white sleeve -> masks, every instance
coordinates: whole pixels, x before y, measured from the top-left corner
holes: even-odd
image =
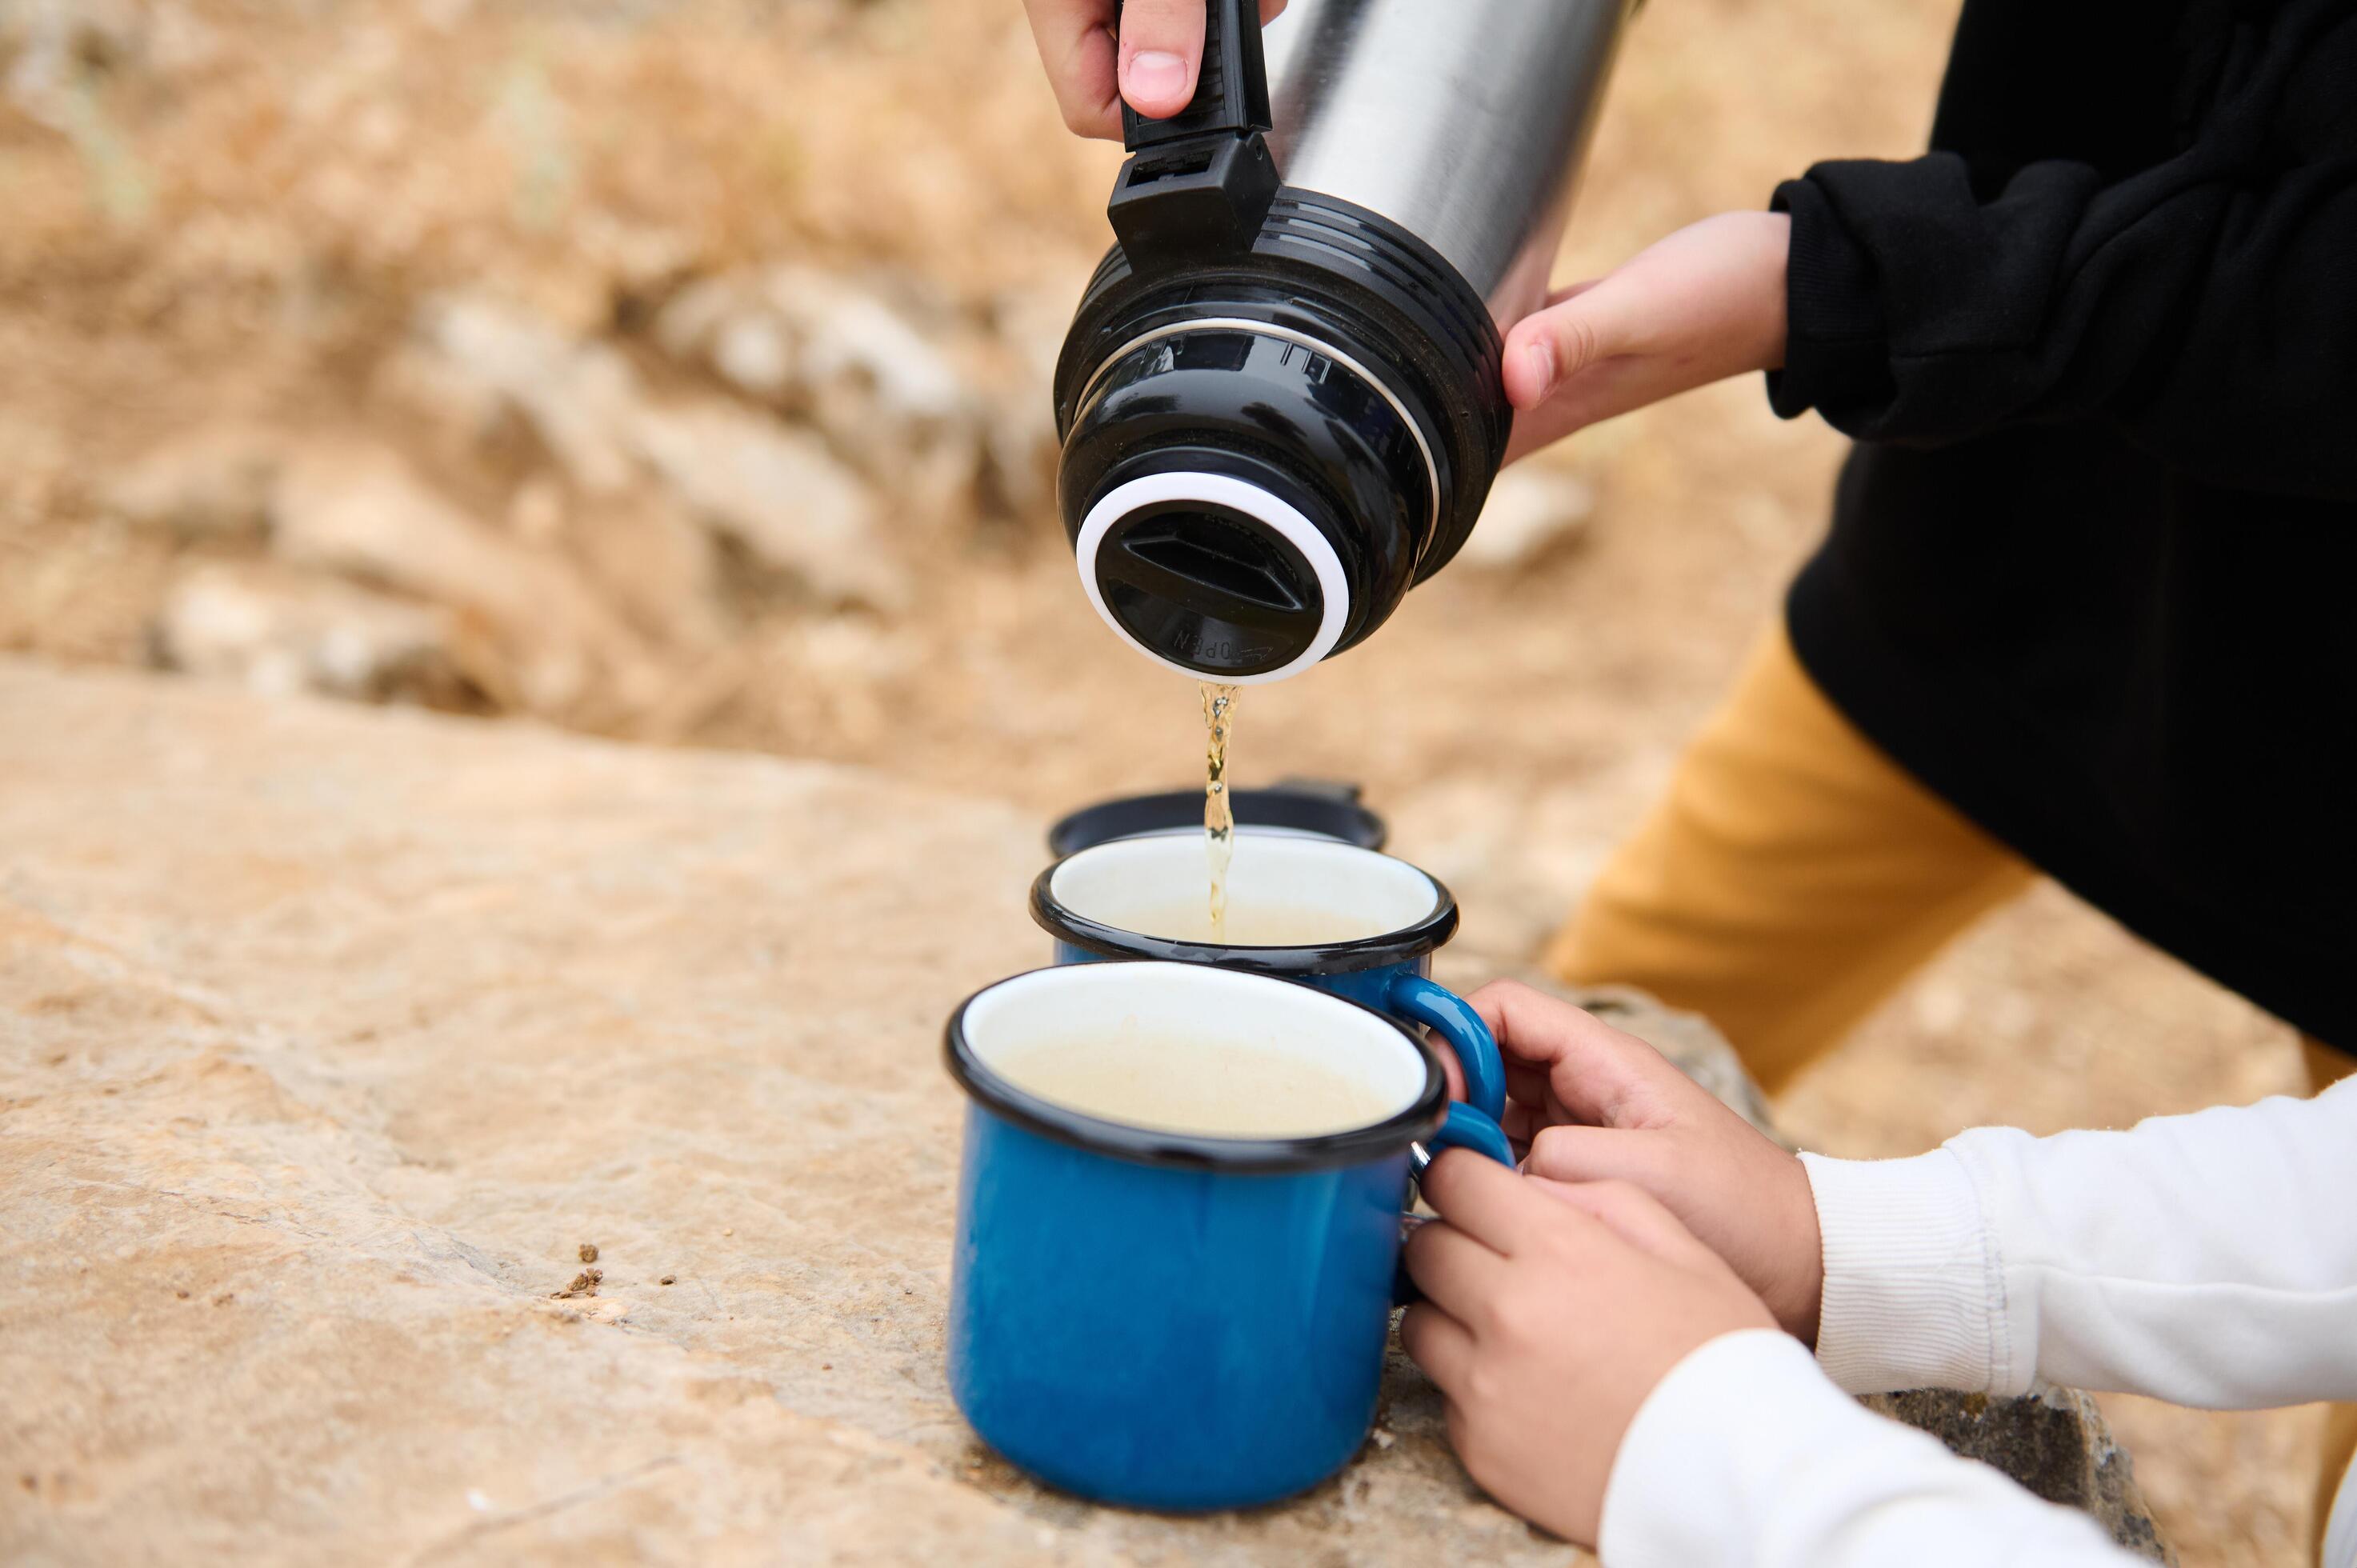
[[[2040,1500],[1992,1468],[1954,1455],[1934,1439],[1865,1410],[1830,1382],[1800,1342],[1774,1330],[1751,1329],[1721,1336],[1686,1356],[1649,1395],[1622,1439],[1603,1499],[1598,1553],[1607,1568],[1691,1568],[1739,1563],[1766,1568],[2121,1568],[2140,1561],[2115,1545],[2087,1515]]]
[[[2126,1132],[2072,1132],[2040,1139],[2009,1129],[1975,1129],[1916,1159],[1856,1163],[1804,1155],[1824,1239],[1824,1292],[1817,1355],[1829,1375],[1854,1393],[1932,1386],[2018,1395],[2037,1377],[2072,1387],[2134,1391],[2204,1408],[2254,1408],[2357,1397],[2357,1079],[2306,1101],[2285,1099],[2147,1121]]]

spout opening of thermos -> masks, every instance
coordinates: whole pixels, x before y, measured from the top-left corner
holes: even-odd
[[[1092,607],[1116,635],[1158,664],[1195,678],[1233,684],[1259,684],[1283,680],[1320,661],[1339,645],[1351,618],[1350,577],[1330,539],[1301,509],[1260,486],[1227,474],[1178,470],[1154,473],[1119,484],[1090,508],[1073,544],[1082,585]]]

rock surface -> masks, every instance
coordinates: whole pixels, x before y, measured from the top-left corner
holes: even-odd
[[[273,497],[272,548],[278,559],[410,594],[425,603],[456,607],[464,625],[479,625],[497,657],[468,660],[470,674],[493,690],[515,689],[513,705],[540,710],[568,708],[608,678],[621,691],[636,693],[650,680],[644,651],[616,616],[559,560],[533,552],[484,526],[420,480],[395,451],[371,442],[314,445],[290,459]]]
[[[1021,897],[1044,855],[1035,821],[828,766],[614,746],[544,731],[0,661],[0,1560],[726,1561],[1563,1563],[1577,1557],[1480,1498],[1448,1451],[1433,1391],[1394,1358],[1378,1437],[1341,1477],[1285,1508],[1185,1520],[1097,1509],[1035,1487],[975,1444],[946,1395],[942,1338],[961,1100],[937,1064],[939,1024],[962,993],[1045,956]],[[583,1274],[582,1242],[597,1247],[596,1294],[554,1298]]]
[[[1286,1507],[1190,1520],[1099,1509],[1032,1486],[974,1441],[946,1395],[941,1358],[961,1100],[937,1065],[938,1025],[962,993],[1043,957],[1020,898],[1042,856],[1036,822],[833,766],[613,746],[539,731],[0,661],[0,1558],[764,1561],[1567,1563],[1580,1558],[1481,1499],[1448,1450],[1436,1393],[1394,1353],[1377,1435],[1343,1476]],[[2057,1500],[2091,1509],[2122,1542],[2169,1562],[2124,1454],[2085,1396],[2052,1389],[2018,1402],[1919,1392],[1876,1402]],[[1708,1023],[1613,990],[1577,999],[1653,1043],[1765,1127],[1765,1108]]]
[[[366,701],[384,701],[419,690],[444,694],[443,706],[457,706],[464,690],[453,617],[437,607],[416,605],[333,581],[285,581],[265,572],[216,565],[196,571],[175,585],[157,619],[154,636],[154,657],[166,668],[239,682],[257,692],[278,694],[307,690]]]
[[[2088,1395],[2077,1391],[2043,1385],[2019,1399],[1997,1399],[1932,1390],[1869,1397],[1867,1406],[1933,1434],[1957,1453],[1993,1465],[2046,1499],[2084,1509],[2093,1514],[2120,1545],[2153,1562],[2174,1564],[2178,1558],[2154,1519],[2136,1480],[2131,1460]]]
[[[167,530],[184,538],[200,539],[259,535],[266,525],[272,490],[288,446],[282,433],[249,424],[227,422],[197,427],[145,454],[102,488],[102,504],[108,512],[138,526]]]
[[[415,340],[387,373],[400,395],[480,429],[511,413],[528,424],[579,490],[590,497],[619,498],[640,489],[650,479],[761,561],[801,578],[821,596],[892,607],[906,596],[905,568],[884,548],[868,489],[809,431],[785,426],[730,401],[694,398],[667,403],[653,398],[626,357],[610,343],[573,339],[548,322],[488,299],[459,295],[433,300],[419,315]]]

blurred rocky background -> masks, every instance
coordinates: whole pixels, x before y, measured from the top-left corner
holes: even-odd
[[[1201,746],[1194,693],[1117,647],[1088,616],[1052,514],[1048,371],[1072,300],[1105,239],[1101,205],[1118,155],[1061,132],[1014,0],[0,0],[0,651],[554,725],[651,744],[753,748],[861,762],[1049,812],[1103,793],[1184,782]],[[1509,474],[1467,553],[1363,650],[1241,705],[1233,763],[1245,785],[1304,772],[1361,780],[1408,853],[1453,883],[1469,908],[1460,966],[1524,963],[1652,791],[1817,535],[1841,440],[1813,423],[1779,424],[1750,383],[1712,389],[1583,435]],[[2099,1125],[2300,1086],[2289,1034],[2050,888],[1987,923],[1783,1099],[1778,1122],[1809,1144],[1855,1155],[1912,1153],[1972,1122]],[[1684,220],[1764,198],[1817,156],[1910,154],[1924,135],[1954,0],[1656,0],[1632,32],[1558,274],[1588,276]],[[2162,1523],[2190,1563],[2295,1563],[2307,1528],[2316,1412],[2212,1416],[2105,1398]],[[1021,920],[1016,887],[978,918]]]

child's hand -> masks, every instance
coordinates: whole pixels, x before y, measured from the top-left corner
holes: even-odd
[[[1518,412],[1509,457],[1524,455],[1579,428],[1728,376],[1781,367],[1786,341],[1785,283],[1791,220],[1781,213],[1730,212],[1701,220],[1659,242],[1601,279],[1574,285],[1553,295],[1547,306],[1519,322],[1508,335],[1503,366],[1506,394]]]
[[[1079,134],[1117,140],[1122,136],[1120,104],[1124,99],[1143,116],[1164,119],[1183,110],[1193,95],[1205,35],[1205,0],[1128,0],[1122,13],[1116,89],[1116,46],[1114,32],[1114,0],[1025,0],[1036,44],[1067,125]],[[1282,10],[1286,0],[1259,0],[1264,24]]]
[[[1405,1266],[1428,1300],[1409,1308],[1399,1328],[1403,1346],[1445,1394],[1450,1440],[1473,1478],[1504,1507],[1575,1541],[1596,1542],[1602,1498],[1622,1436],[1650,1391],[1688,1352],[1728,1331],[1773,1326],[1769,1311],[1719,1258],[1645,1193],[1620,1182],[1570,1185],[1522,1177],[1461,1150],[1439,1155],[1422,1178],[1422,1195],[1443,1218],[1418,1227],[1405,1243]]]
[[[1812,1188],[1802,1164],[1689,1079],[1652,1047],[1557,999],[1512,982],[1496,982],[1468,998],[1497,1036],[1511,1096],[1502,1122],[1529,1174],[1570,1182],[1624,1180],[1650,1193],[1721,1256],[1768,1305],[1785,1330],[1813,1345],[1823,1287],[1822,1244]]]

